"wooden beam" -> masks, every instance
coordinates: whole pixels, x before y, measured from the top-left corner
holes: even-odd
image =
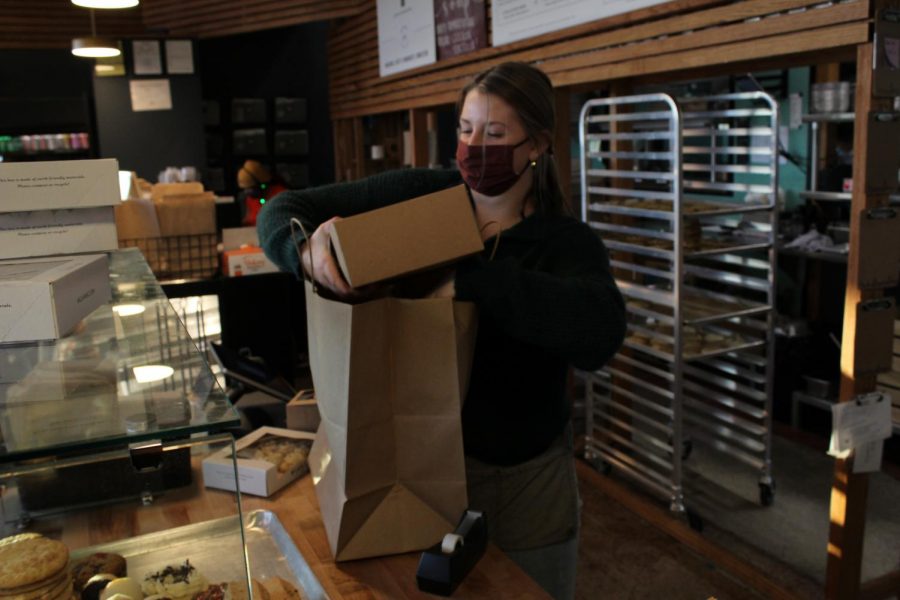
[[[556,120],[556,126],[552,141],[554,157],[564,197],[568,200],[570,207],[574,209],[577,204],[572,196],[572,176],[570,143],[572,138],[570,128],[571,115],[570,106],[570,95],[567,89],[555,89],[554,93]]]
[[[862,262],[879,258],[860,255],[860,223],[863,212],[878,205],[880,198],[867,192],[867,160],[866,151],[870,125],[867,117],[872,110],[892,110],[891,99],[874,98],[872,84],[873,68],[871,43],[858,45],[856,83],[853,176],[854,188],[850,210],[850,232],[847,281],[845,297],[842,341],[840,402],[850,401],[857,395],[875,390],[875,377],[871,375],[860,376],[856,372],[856,359],[854,350],[856,345],[858,303],[878,297],[883,293],[879,290],[861,290],[859,275]],[[830,522],[826,578],[826,598],[833,599],[857,598],[860,588],[868,481],[868,475],[852,473],[852,459],[837,459],[835,463],[834,480],[831,495]]]
[[[601,492],[683,544],[691,550],[708,559],[767,598],[775,600],[791,600],[797,597],[770,578],[767,574],[704,537],[655,503],[644,499],[611,479],[602,475],[581,460],[576,460],[576,467],[580,478],[597,487]]]
[[[429,110],[423,109],[413,109],[409,111],[409,117],[411,134],[409,137],[413,146],[411,153],[413,167],[429,167],[428,114]]]

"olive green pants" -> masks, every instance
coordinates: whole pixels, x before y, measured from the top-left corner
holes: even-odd
[[[466,461],[469,503],[470,509],[485,512],[490,540],[502,549],[552,595],[556,598],[571,598],[574,593],[575,570],[577,559],[577,537],[579,526],[579,501],[573,453],[573,436],[570,424],[565,431],[544,453],[520,465],[506,466],[489,465],[468,457]]]

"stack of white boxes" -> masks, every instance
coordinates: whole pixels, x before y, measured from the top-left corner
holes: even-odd
[[[56,339],[69,333],[79,321],[110,299],[108,260],[106,254],[87,254],[117,249],[114,207],[119,202],[118,167],[115,159],[94,160],[0,163],[0,343],[25,342]]]

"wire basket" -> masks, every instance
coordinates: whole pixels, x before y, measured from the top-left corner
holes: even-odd
[[[135,247],[140,249],[152,271],[158,280],[179,279],[206,279],[216,274],[219,269],[219,259],[217,247],[217,235],[213,233],[149,238],[119,239],[120,248]]]

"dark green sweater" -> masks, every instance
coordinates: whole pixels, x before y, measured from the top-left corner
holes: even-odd
[[[455,280],[456,299],[475,302],[479,309],[479,327],[470,385],[463,412],[463,429],[466,454],[487,463],[502,465],[518,464],[538,455],[562,432],[571,414],[566,398],[567,368],[598,369],[618,350],[625,333],[624,303],[610,273],[606,250],[599,238],[587,225],[572,217],[534,214],[502,233],[496,256],[488,261],[494,240],[487,240],[484,254],[458,262]],[[359,181],[279,194],[264,206],[257,220],[259,239],[267,255],[283,269],[300,274],[297,255],[291,241],[289,219],[297,216],[310,233],[322,222],[334,216],[344,217],[461,184],[458,172],[415,169],[385,172]]]

